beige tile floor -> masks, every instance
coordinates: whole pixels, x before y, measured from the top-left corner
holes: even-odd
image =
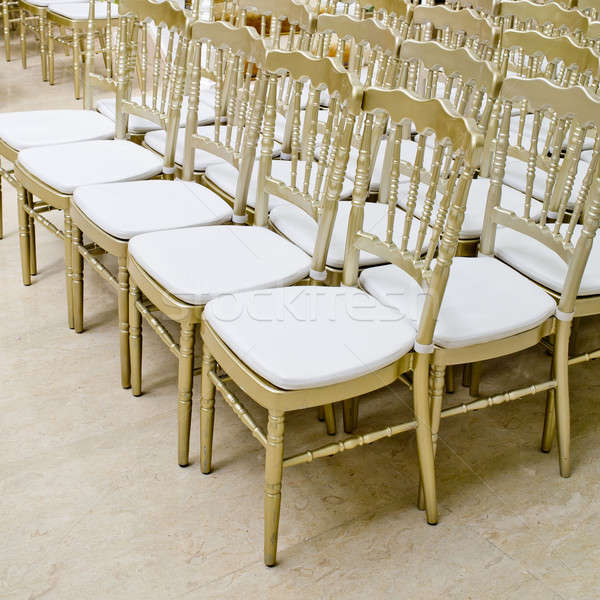
[[[408,434],[363,449],[285,471],[278,567],[269,570],[262,565],[262,495],[263,453],[227,407],[217,403],[214,474],[203,476],[198,466],[198,413],[194,413],[191,466],[181,470],[176,464],[176,363],[150,330],[146,332],[144,351],[144,395],[136,399],[119,387],[115,297],[93,272],[86,275],[86,331],[78,336],[66,327],[61,244],[38,227],[39,274],[30,288],[21,286],[14,191],[5,187],[6,238],[0,242],[0,599],[340,598],[463,599],[594,599],[600,597],[600,364],[582,365],[572,369],[573,443],[573,475],[568,481],[559,478],[555,450],[548,456],[537,451],[543,414],[542,396],[443,422],[439,452],[438,473],[441,520],[437,527],[427,526],[415,505],[417,476],[414,435]],[[0,57],[0,111],[79,105],[73,100],[68,57],[59,55],[56,86],[40,82],[40,68],[32,47],[31,67],[24,73],[16,60],[7,65]],[[487,363],[481,391],[488,393],[545,376],[549,358],[537,348],[508,360]],[[400,384],[372,395],[361,404],[361,430],[407,416],[411,397]],[[288,430],[289,451],[323,443],[324,431],[312,412],[290,416]],[[599,321],[585,323],[580,339],[581,347],[594,343]],[[455,403],[466,395],[462,388],[447,400]]]

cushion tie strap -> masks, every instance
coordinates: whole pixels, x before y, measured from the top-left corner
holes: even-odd
[[[233,214],[232,218],[232,222],[235,224],[246,224],[248,221],[248,214],[240,215]]]
[[[327,272],[325,271],[317,271],[311,268],[309,274],[311,279],[318,281],[325,281],[327,276]]]
[[[163,166],[162,169],[162,173],[166,175],[171,175],[175,173],[176,172],[176,168],[175,167],[171,167]]]
[[[420,354],[431,354],[434,352],[435,348],[434,344],[423,345],[416,341],[415,340],[414,347],[415,351]]]
[[[559,321],[568,322],[572,321],[575,313],[573,312],[568,313],[564,312],[557,308],[555,312],[555,316]]]

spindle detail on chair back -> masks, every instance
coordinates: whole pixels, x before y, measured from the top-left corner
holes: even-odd
[[[255,223],[264,226],[267,222],[270,195],[281,198],[300,208],[318,222],[319,229],[313,259],[312,273],[317,278],[324,277],[328,246],[340,196],[356,121],[361,109],[362,87],[356,76],[342,68],[335,60],[329,57],[318,58],[301,51],[270,51],[268,57],[269,84],[265,113],[264,132],[258,177]],[[291,153],[289,159],[289,172],[283,180],[274,175],[272,159],[276,112],[276,103],[278,80],[280,76],[289,78],[295,88],[294,101],[291,106]],[[322,136],[318,136],[318,119],[320,92],[326,90],[329,96],[328,116]],[[306,111],[300,110],[300,96],[305,85],[311,85]],[[279,167],[284,161],[277,161]],[[304,122],[302,127],[302,111]]]
[[[559,309],[566,313],[572,312],[598,220],[600,205],[597,180],[600,161],[600,137],[598,126],[600,111],[600,100],[581,87],[561,88],[542,78],[526,79],[509,77],[505,80],[501,95],[503,112],[491,176],[491,182],[481,243],[481,253],[492,255],[494,251],[498,226],[512,229],[548,247],[569,266],[567,277]],[[526,184],[520,214],[501,208],[501,185],[505,175],[506,159],[510,151],[510,124],[513,105],[525,101],[534,118],[529,147],[521,150],[527,153]],[[580,161],[584,140],[591,136],[595,142],[590,162]],[[549,121],[551,128],[551,145],[540,144],[538,139],[545,120]],[[542,199],[535,191],[535,179],[541,170],[546,174]],[[578,225],[583,219],[583,229]]]
[[[368,113],[365,121],[356,177],[349,224],[343,280],[345,285],[357,285],[359,252],[374,254],[404,270],[427,292],[416,341],[425,346],[430,345],[451,262],[456,250],[468,193],[473,175],[481,160],[484,138],[474,120],[459,115],[447,100],[418,98],[406,90],[387,90],[369,87],[364,94],[363,109]],[[375,114],[383,109],[394,124],[387,139],[391,168],[384,170],[386,196],[380,199],[388,205],[386,235],[383,239],[363,229],[364,206],[368,195],[372,139],[371,135]],[[410,175],[400,185],[403,141],[400,131],[407,124],[415,129],[418,149]],[[421,179],[424,159],[426,137],[433,134],[435,141],[428,182]],[[420,219],[416,219],[415,212],[420,188],[424,183],[427,187]],[[397,208],[400,193],[408,195],[404,220],[399,220]],[[451,161],[446,174],[442,177],[442,165],[445,158]]]

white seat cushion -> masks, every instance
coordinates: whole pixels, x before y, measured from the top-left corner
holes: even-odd
[[[85,2],[62,2],[58,3],[52,3],[47,6],[49,11],[73,20],[87,20],[89,13],[89,3]],[[107,2],[95,2],[95,19],[107,19]],[[111,16],[114,18],[118,18],[118,8],[115,6],[111,6]]]
[[[581,153],[581,160],[590,163],[592,158],[593,152],[592,150],[588,150]]]
[[[25,149],[19,153],[18,162],[33,175],[51,187],[65,194],[71,194],[78,186],[102,183],[147,179],[162,173],[162,159],[152,152],[135,143],[123,140],[102,140]]]
[[[206,178],[212,182],[232,197],[235,197],[238,175],[237,169],[228,163],[222,163],[208,166],[205,173]],[[271,174],[273,178],[285,182],[290,182],[291,170],[291,161],[273,160]],[[257,159],[254,166],[248,192],[247,205],[252,208],[256,208],[256,197],[259,163]],[[269,211],[277,206],[288,205],[287,201],[270,194],[269,203]],[[353,189],[353,185],[350,181],[344,180],[341,198],[347,198],[351,196]],[[297,183],[302,184],[305,170],[305,164],[299,161]],[[311,175],[311,186],[316,181],[317,166],[315,162]]]
[[[254,371],[277,387],[288,390],[318,387],[351,380],[393,363],[411,350],[414,343],[414,330],[399,313],[382,305],[369,295],[355,288],[337,288],[297,286],[221,297],[206,304],[204,317],[225,343]]]
[[[555,312],[556,305],[553,299],[538,286],[495,258],[490,257],[454,258],[433,337],[434,345],[447,348],[460,347],[501,339],[533,328],[542,323]],[[360,283],[363,288],[383,303],[397,309],[406,315],[408,320],[417,327],[426,294],[411,276],[393,264],[365,270],[360,277]]]
[[[538,283],[556,292],[562,292],[567,272],[567,265],[556,253],[536,240],[508,228],[498,228],[496,235],[495,253],[499,258]],[[597,235],[593,242],[592,249],[584,272],[578,295],[585,296],[600,294],[600,242]],[[572,242],[576,244],[582,229],[582,225],[576,225]],[[564,234],[567,226],[563,225],[560,232]]]
[[[0,139],[16,150],[22,150],[33,147],[96,140],[113,139],[115,132],[115,126],[113,121],[93,110],[74,110],[47,110],[6,113],[0,114]]]
[[[194,171],[201,172],[205,170],[208,165],[225,162],[220,157],[201,149],[196,149],[194,156]],[[162,130],[148,132],[143,139],[147,145],[161,155],[165,154],[167,132]],[[175,163],[183,166],[185,143],[185,129],[181,128],[178,132],[175,154]],[[198,127],[198,133],[212,137],[213,127],[210,125]]]
[[[298,248],[272,231],[258,227],[217,225],[209,227],[191,228],[150,233],[134,237],[129,244],[129,252],[135,259],[151,276],[171,293],[189,304],[201,305],[218,296],[243,291],[288,285],[298,282],[308,275],[311,259]]]
[[[270,215],[271,222],[281,233],[309,254],[313,254],[318,228],[317,222],[302,210],[294,205],[289,204],[272,209]],[[337,214],[333,229],[327,260],[327,265],[332,268],[343,269],[348,223],[352,203],[348,201],[341,201],[338,206]],[[377,235],[381,239],[385,239],[387,224],[387,205],[379,203],[366,203],[364,207],[364,231]],[[400,245],[405,215],[403,211],[396,209],[396,221],[393,240],[396,244]],[[359,267],[366,267],[386,262],[382,258],[362,251],[359,258]],[[409,250],[414,249],[417,238],[420,222],[415,218],[411,225],[408,246]],[[428,227],[424,249],[426,250],[431,231]]]
[[[508,156],[506,162],[504,181],[505,184],[518,190],[524,192],[526,188],[527,180],[527,163],[524,162],[514,157]],[[547,177],[546,172],[538,168],[535,172],[534,182],[532,196],[543,202]],[[583,182],[587,168],[589,167],[588,163],[580,161],[578,169],[576,174],[570,201],[569,206],[573,204],[579,190]]]
[[[162,129],[159,125],[147,119],[134,115],[129,115],[128,126],[128,132],[136,134],[140,134]],[[101,113],[114,121],[116,120],[116,98],[99,99],[96,104],[96,109]],[[214,109],[210,106],[200,101],[198,108],[198,125],[210,124],[214,122]],[[184,97],[182,103],[180,118],[180,125],[184,126],[188,108],[188,97]],[[141,96],[131,97],[134,102],[141,103]],[[151,102],[150,96],[146,102]]]
[[[77,187],[73,196],[73,203],[92,221],[99,227],[114,237],[125,240],[143,233],[169,229],[226,223],[231,220],[232,210],[225,201],[202,185],[192,182],[182,181],[151,180]]]
[[[483,178],[479,178],[472,181],[467,202],[464,219],[460,234],[460,239],[478,239],[482,232],[490,180]],[[524,200],[524,195],[510,186],[502,185],[501,207],[522,215]],[[415,210],[415,214],[419,219],[422,215],[428,186],[422,185],[419,189]],[[399,184],[398,197],[398,204],[406,211],[407,205],[409,182],[404,181]],[[541,213],[542,203],[532,199],[531,208],[531,218],[538,219]],[[441,197],[438,193],[434,207],[434,211],[438,209]]]

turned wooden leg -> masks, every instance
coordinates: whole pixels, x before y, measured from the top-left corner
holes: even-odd
[[[37,275],[37,259],[36,240],[35,219],[29,215],[29,232],[30,254],[30,273],[32,276]],[[27,202],[29,207],[33,212],[34,208],[34,198],[32,193],[27,192]]]
[[[479,388],[481,376],[482,366],[482,362],[479,361],[472,364],[471,369],[471,376],[469,385],[470,391],[470,395],[475,398],[479,396]]]
[[[7,1],[3,1],[2,5],[3,9],[3,26],[5,49],[5,57],[7,62],[11,61],[10,32],[10,21]]]
[[[326,424],[326,430],[328,435],[336,435],[336,423],[335,408],[333,404],[323,406],[324,415],[324,419]]]
[[[74,225],[72,225],[71,238],[72,236],[72,282],[73,304],[73,311],[74,329],[77,334],[83,332],[83,293],[84,289],[83,274],[83,258],[80,253],[79,249],[82,242],[82,232]]]
[[[414,371],[413,388],[413,397],[415,418],[417,422],[416,435],[421,480],[423,488],[426,515],[428,524],[436,524],[438,520],[435,475],[435,471],[428,389],[430,355],[417,353]]]
[[[21,8],[19,11],[19,24],[20,42],[21,54],[22,68],[26,69],[27,67],[26,36],[25,13]]]
[[[437,446],[438,436],[441,418],[441,413],[444,394],[444,385],[445,367],[438,365],[433,365],[430,371],[430,401],[432,442],[433,448],[434,460],[437,450]],[[425,510],[425,501],[422,484],[419,488],[418,506],[420,510]]]
[[[350,434],[354,432],[357,426],[358,416],[358,401],[357,397],[343,401],[343,416],[344,432]]]
[[[202,365],[200,423],[201,466],[202,473],[207,474],[211,472],[212,468],[212,446],[213,440],[215,387],[209,375],[215,369],[215,361],[205,345],[203,352]]]
[[[19,238],[21,258],[22,276],[23,284],[27,286],[31,284],[30,263],[29,219],[29,216],[25,210],[26,198],[27,193],[25,189],[22,185],[18,184],[17,187],[18,211],[19,229]]]
[[[446,392],[451,394],[455,392],[455,369],[454,365],[451,365],[446,368]]]
[[[50,85],[54,85],[55,81],[55,46],[54,39],[51,26],[49,24],[48,33],[48,60],[49,82]]]
[[[129,276],[126,257],[120,257],[118,260],[118,282],[119,286],[118,297],[118,307],[120,350],[121,384],[124,389],[128,389],[131,385],[130,355],[129,346]]]
[[[71,219],[69,210],[67,207],[64,211],[64,238],[65,260],[66,288],[68,319],[69,328],[74,329],[73,306],[72,267],[72,250],[71,227]]]
[[[194,350],[195,324],[185,322],[181,324],[178,381],[178,457],[179,465],[185,468],[189,463],[189,446],[191,422],[193,375]]]
[[[129,297],[129,345],[130,351],[131,385],[133,396],[139,396],[142,392],[141,388],[142,370],[142,317],[136,305],[140,298],[140,293],[134,281],[130,278],[129,286],[130,290]]]
[[[276,560],[281,498],[281,492],[283,468],[284,436],[285,418],[284,413],[269,411],[268,419],[265,473],[264,506],[264,561],[267,566],[275,566]]]
[[[41,61],[42,77],[43,81],[48,81],[48,72],[47,65],[48,67],[47,52],[47,21],[46,16],[39,16],[40,40],[40,49]]]
[[[570,407],[568,373],[568,356],[571,322],[558,320],[557,325],[556,342],[553,359],[554,363],[554,369],[557,385],[555,395],[556,429],[559,454],[559,464],[561,477],[569,477],[571,473],[570,456]]]
[[[81,99],[80,64],[80,55],[79,34],[75,29],[73,32],[73,44],[72,48],[73,54],[73,62],[74,84],[74,94],[76,99]]]

